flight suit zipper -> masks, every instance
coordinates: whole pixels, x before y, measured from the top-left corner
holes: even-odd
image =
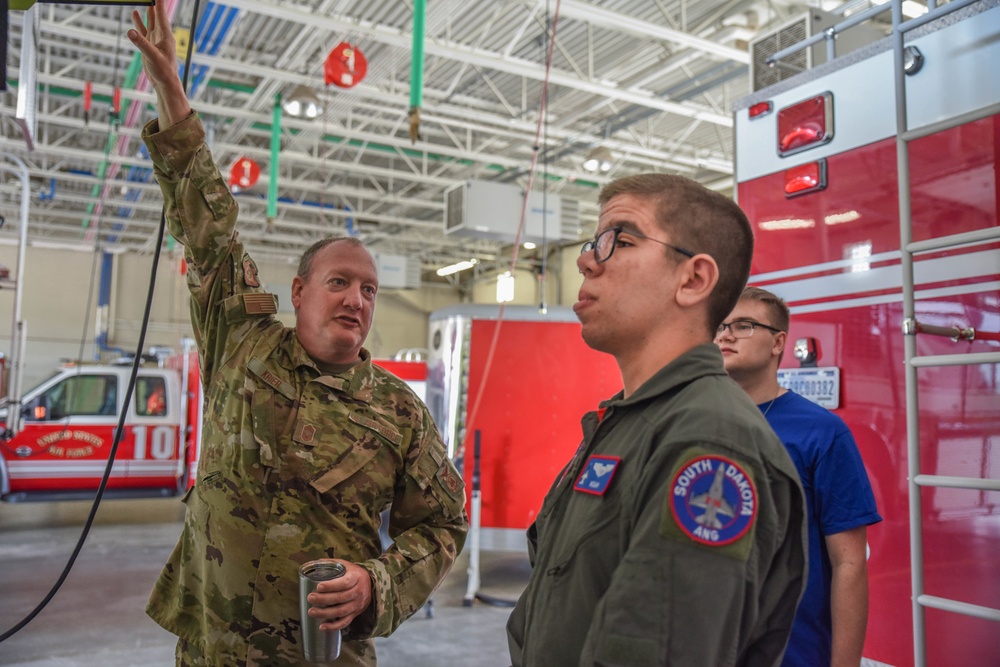
[[[560,481],[560,487],[546,509],[544,502],[541,513],[536,521],[544,520],[547,525],[558,526],[557,515],[565,511],[568,501],[565,494],[572,492],[572,488],[580,473],[586,459],[600,440],[602,426],[608,423],[612,408],[608,408],[602,419],[595,424],[588,439],[585,426],[584,441],[574,455],[574,459],[564,477]],[[536,581],[525,609],[525,620],[530,619],[539,601],[540,591],[548,586],[546,581],[540,584]],[[575,548],[567,559],[551,567],[545,567],[546,578],[558,576],[566,570],[576,552]],[[546,563],[553,553],[554,541],[549,537],[543,551],[538,554],[537,563]],[[528,656],[531,639],[530,624],[526,623],[523,637],[522,654]]]

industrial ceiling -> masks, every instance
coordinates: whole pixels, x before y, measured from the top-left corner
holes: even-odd
[[[414,17],[414,0],[228,0],[221,2],[166,0],[174,26],[195,36],[187,85],[193,105],[205,120],[214,154],[225,175],[242,156],[261,166],[258,184],[239,193],[242,237],[256,255],[291,259],[321,236],[358,234],[377,252],[405,257],[429,276],[436,267],[462,260],[501,261],[512,242],[444,233],[446,190],[469,180],[505,183],[579,202],[579,224],[569,236],[553,234],[552,246],[574,242],[593,232],[598,187],[616,177],[644,171],[680,173],[728,194],[733,176],[732,102],[748,93],[748,41],[820,3],[724,0],[427,0],[419,137],[411,138],[410,119]],[[6,93],[0,93],[0,211],[6,219],[0,239],[16,239],[21,192],[14,165],[21,160],[29,170],[31,187],[29,237],[32,243],[91,247],[110,252],[151,252],[160,218],[161,198],[139,138],[141,127],[155,116],[154,100],[126,31],[131,25],[130,6],[38,4],[34,54],[37,78],[37,127],[29,140],[16,114],[28,13],[10,11]],[[324,60],[339,43],[347,43],[367,60],[367,75],[349,89],[324,83]],[[301,84],[315,89],[325,109],[313,120],[275,116],[275,102]],[[611,150],[610,170],[594,173],[583,168],[584,157],[598,146]],[[276,189],[269,215],[268,190],[274,129],[281,131]],[[869,2],[824,3],[824,9],[840,14]],[[120,90],[120,111],[111,111],[116,89]]]

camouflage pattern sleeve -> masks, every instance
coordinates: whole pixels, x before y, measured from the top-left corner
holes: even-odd
[[[447,574],[464,545],[469,525],[465,510],[465,489],[463,481],[447,455],[445,447],[427,410],[423,408],[421,423],[422,433],[414,434],[414,442],[407,455],[406,473],[397,488],[390,515],[389,532],[395,543],[378,558],[360,562],[372,575],[374,582],[372,612],[354,623],[350,630],[352,636],[386,636],[420,608]],[[373,621],[373,627],[362,627]]]
[[[143,128],[142,137],[148,149],[163,196],[168,231],[185,247],[185,258],[188,263],[187,280],[192,298],[192,323],[201,358],[202,381],[207,383],[215,371],[225,360],[228,337],[240,337],[239,326],[249,331],[251,316],[272,314],[277,311],[274,297],[260,292],[255,266],[238,240],[235,230],[238,207],[205,142],[205,131],[196,112],[187,118],[162,132],[154,119]]]

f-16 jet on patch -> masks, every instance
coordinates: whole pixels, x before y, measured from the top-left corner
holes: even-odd
[[[677,526],[691,539],[701,544],[718,547],[733,543],[741,539],[753,526],[758,510],[757,492],[751,477],[741,465],[725,457],[709,455],[694,458],[680,466],[671,483],[669,507]]]
[[[619,457],[594,454],[588,458],[581,474],[574,485],[574,490],[603,496],[607,490],[617,468],[622,461]]]

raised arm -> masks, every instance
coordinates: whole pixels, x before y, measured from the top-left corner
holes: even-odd
[[[138,11],[133,12],[134,29],[128,31],[129,38],[142,54],[144,70],[156,93],[159,118],[147,124],[142,133],[163,196],[167,227],[171,235],[185,246],[185,257],[188,264],[187,282],[192,295],[192,322],[202,359],[202,380],[208,382],[225,352],[225,341],[231,329],[241,326],[245,317],[268,316],[274,312],[273,300],[251,313],[236,293],[259,291],[255,267],[236,238],[235,231],[238,208],[204,141],[204,130],[197,115],[191,109],[178,74],[175,42],[165,4],[162,0],[148,9],[145,25]],[[245,269],[253,274],[249,279],[243,275]],[[240,302],[228,301],[231,297]]]
[[[142,54],[144,70],[156,94],[160,130],[169,128],[190,115],[191,111],[178,72],[175,40],[167,13],[166,4],[162,0],[147,8],[147,20],[144,25],[139,11],[133,11],[132,16],[135,28],[127,32],[129,38]]]

